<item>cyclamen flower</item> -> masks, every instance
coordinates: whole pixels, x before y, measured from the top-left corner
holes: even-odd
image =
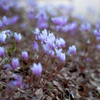
[[[77,23],[75,22],[73,22],[68,25],[69,26],[69,30],[72,31],[76,30],[77,28]]]
[[[6,68],[6,72],[7,72],[12,69],[12,66],[8,63],[6,64],[2,67]]]
[[[17,68],[19,64],[19,62],[18,58],[13,58],[12,61],[12,65],[14,69],[18,69]]]
[[[22,85],[22,77],[17,75],[16,73],[14,76],[15,80],[9,82],[8,84],[7,91],[8,91],[12,90],[16,88],[16,86],[20,88]]]
[[[40,31],[37,27],[35,30],[36,31],[32,31],[35,35],[35,39],[37,40],[40,33]]]
[[[69,56],[74,55],[76,54],[76,49],[75,45],[71,45],[73,46],[70,46],[68,52],[67,50],[68,55],[71,55]]]
[[[3,25],[5,26],[9,24],[8,20],[6,16],[4,16],[3,19]]]
[[[4,57],[5,55],[4,51],[5,51],[4,47],[0,47],[0,56]]]
[[[38,36],[40,37],[38,37],[41,42],[45,42],[47,39],[47,30],[45,29],[41,32],[43,33]]]
[[[55,18],[51,18],[51,19],[55,25],[62,25],[62,26],[66,25],[68,19],[64,17],[53,17]]]
[[[65,54],[66,53],[62,53],[62,49],[57,50],[56,48],[55,52],[56,51],[57,58],[61,60],[63,62],[65,62],[65,57],[66,59]]]
[[[82,24],[80,28],[81,32],[83,30],[87,31],[91,28],[91,24],[89,23],[85,23],[87,24]]]
[[[48,17],[45,11],[45,9],[40,9],[38,13],[35,18],[37,18],[39,22],[42,22],[47,21]]]
[[[23,51],[22,54],[23,59],[26,60],[28,59],[28,53],[25,51]]]
[[[6,30],[1,32],[4,34],[7,34],[10,38],[11,31],[10,30]]]
[[[20,42],[18,41],[22,39],[20,38],[22,38],[20,32],[18,35],[15,31],[14,35],[14,39],[15,37],[16,42]]]
[[[34,10],[31,10],[27,15],[28,19],[33,20],[34,18]]]
[[[22,85],[22,77],[17,75],[16,73],[14,77],[15,79],[15,85],[19,87],[23,86]]]
[[[38,52],[39,46],[35,40],[34,43],[32,45],[33,50],[35,50],[35,48]]]
[[[0,35],[0,39],[1,43],[5,43],[6,37],[7,37],[5,33],[3,31]]]
[[[46,44],[42,44],[43,51],[48,55],[49,55],[51,51],[50,50],[49,46]]]
[[[100,50],[100,45],[99,43],[96,47],[96,49]]]
[[[56,45],[59,49],[61,47],[65,47],[65,40],[62,38],[58,38],[60,39],[56,39]]]
[[[35,64],[37,63],[33,63],[33,67],[32,65],[31,69],[34,75],[35,73],[37,76],[41,76],[42,71],[42,67],[41,63]]]
[[[100,28],[98,32],[96,28],[94,31],[94,35],[100,37]]]

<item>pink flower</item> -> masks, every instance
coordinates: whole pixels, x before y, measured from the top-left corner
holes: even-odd
[[[37,76],[41,76],[42,71],[42,67],[41,63],[35,64],[37,63],[33,63],[33,67],[32,65],[31,69],[34,75],[35,73]]]
[[[13,58],[12,61],[12,65],[14,69],[18,69],[17,68],[19,64],[19,62],[18,58]]]
[[[23,59],[26,60],[28,59],[28,53],[25,51],[23,51],[22,54]]]

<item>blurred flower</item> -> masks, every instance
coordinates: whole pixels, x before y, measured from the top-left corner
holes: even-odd
[[[80,30],[83,31],[81,30],[87,31],[91,28],[91,24],[89,23],[85,23],[87,24],[81,24]]]
[[[62,17],[57,17],[51,18],[52,22],[56,25],[62,25],[62,26],[66,25],[66,24],[68,20],[67,18],[60,16]]]
[[[12,61],[12,65],[14,69],[18,69],[17,68],[19,64],[19,62],[18,58],[13,58]]]
[[[20,38],[22,38],[20,32],[18,35],[15,31],[14,35],[14,39],[15,37],[16,42],[20,42],[18,41],[22,39]]]
[[[35,64],[37,63],[33,63],[33,67],[32,65],[31,69],[34,75],[35,74],[39,76],[41,76],[42,71],[42,67],[41,63]]]
[[[24,24],[23,22],[21,25],[20,23],[20,27],[25,28],[26,26],[25,22]]]
[[[17,75],[16,73],[14,76],[15,80],[16,81],[14,81],[16,86],[21,87],[22,85],[22,77]]]
[[[56,39],[56,45],[59,49],[61,47],[65,47],[65,40],[62,38],[58,38],[60,39]]]
[[[17,15],[15,16],[14,16],[10,18],[8,18],[8,24],[11,24],[9,25],[14,24],[19,20],[19,16]]]
[[[55,49],[58,60],[59,59],[63,62],[65,62],[65,53],[62,53],[62,49],[58,49],[60,50]]]
[[[35,48],[38,52],[39,46],[35,40],[34,43],[32,45],[33,50],[35,50]]]
[[[73,46],[70,46],[68,52],[67,50],[68,55],[71,55],[69,56],[74,55],[76,54],[76,49],[75,45],[71,45]]]
[[[1,43],[5,43],[6,37],[7,37],[5,33],[3,31],[0,35],[0,39]]]
[[[34,20],[34,10],[30,10],[30,11],[27,15],[28,19],[33,20]]]
[[[36,31],[32,31],[35,35],[35,39],[37,40],[40,33],[40,31],[37,27],[35,30]]]
[[[100,37],[100,28],[98,32],[96,28],[93,32],[94,32],[94,35]]]
[[[12,66],[8,63],[6,64],[2,67],[6,68],[6,72],[7,72],[12,69]]]
[[[40,9],[38,13],[35,18],[39,19],[37,20],[41,22],[40,23],[48,20],[48,17],[45,11],[45,9]]]
[[[4,57],[5,55],[5,51],[4,47],[0,47],[0,56]]]
[[[3,25],[5,26],[9,24],[8,19],[6,16],[3,16]]]
[[[77,28],[77,23],[75,22],[70,23],[68,24],[70,32],[71,31],[75,31]]]
[[[28,59],[28,53],[25,51],[23,51],[22,54],[23,59],[26,60]]]
[[[45,29],[41,32],[43,33],[38,36],[40,37],[38,37],[41,42],[45,42],[47,39],[47,30]]]
[[[43,51],[48,55],[50,54],[50,49],[48,45],[46,44],[42,44]]]
[[[3,26],[3,23],[0,19],[0,28],[4,27]]]
[[[100,49],[100,45],[99,43],[96,47],[99,51]]]
[[[96,37],[96,41],[100,41],[100,37]]]

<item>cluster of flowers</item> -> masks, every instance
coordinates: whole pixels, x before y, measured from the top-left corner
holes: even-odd
[[[0,28],[3,28],[7,25],[15,24],[19,19],[19,15],[18,17],[17,15],[10,18],[5,17],[7,16],[3,16],[3,20],[2,18],[3,21],[0,20]]]
[[[44,29],[41,34],[40,31],[37,27],[34,33],[33,31],[34,35],[35,33],[35,38],[36,40],[40,40],[41,44],[41,45],[43,49],[46,54],[52,56],[50,57],[54,57],[55,56],[55,52],[58,58],[59,59],[63,62],[65,62],[65,53],[62,53],[62,47],[65,47],[65,42],[63,38],[58,38],[60,39],[55,38],[54,34],[49,32],[48,33],[46,29]],[[33,51],[34,49],[38,50],[38,46],[39,47],[36,41],[33,43]]]

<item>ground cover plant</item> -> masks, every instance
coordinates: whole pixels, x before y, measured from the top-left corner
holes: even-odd
[[[100,98],[100,60],[99,62],[100,56],[100,19],[95,25],[87,21],[85,17],[77,14],[73,14],[74,7],[70,6],[62,6],[64,5],[59,6],[47,5],[43,7],[39,7],[37,2],[33,0],[27,0],[23,2],[16,0],[0,0],[0,10],[1,8],[0,15],[0,100],[99,100]],[[90,10],[87,11],[91,15],[93,12]]]

